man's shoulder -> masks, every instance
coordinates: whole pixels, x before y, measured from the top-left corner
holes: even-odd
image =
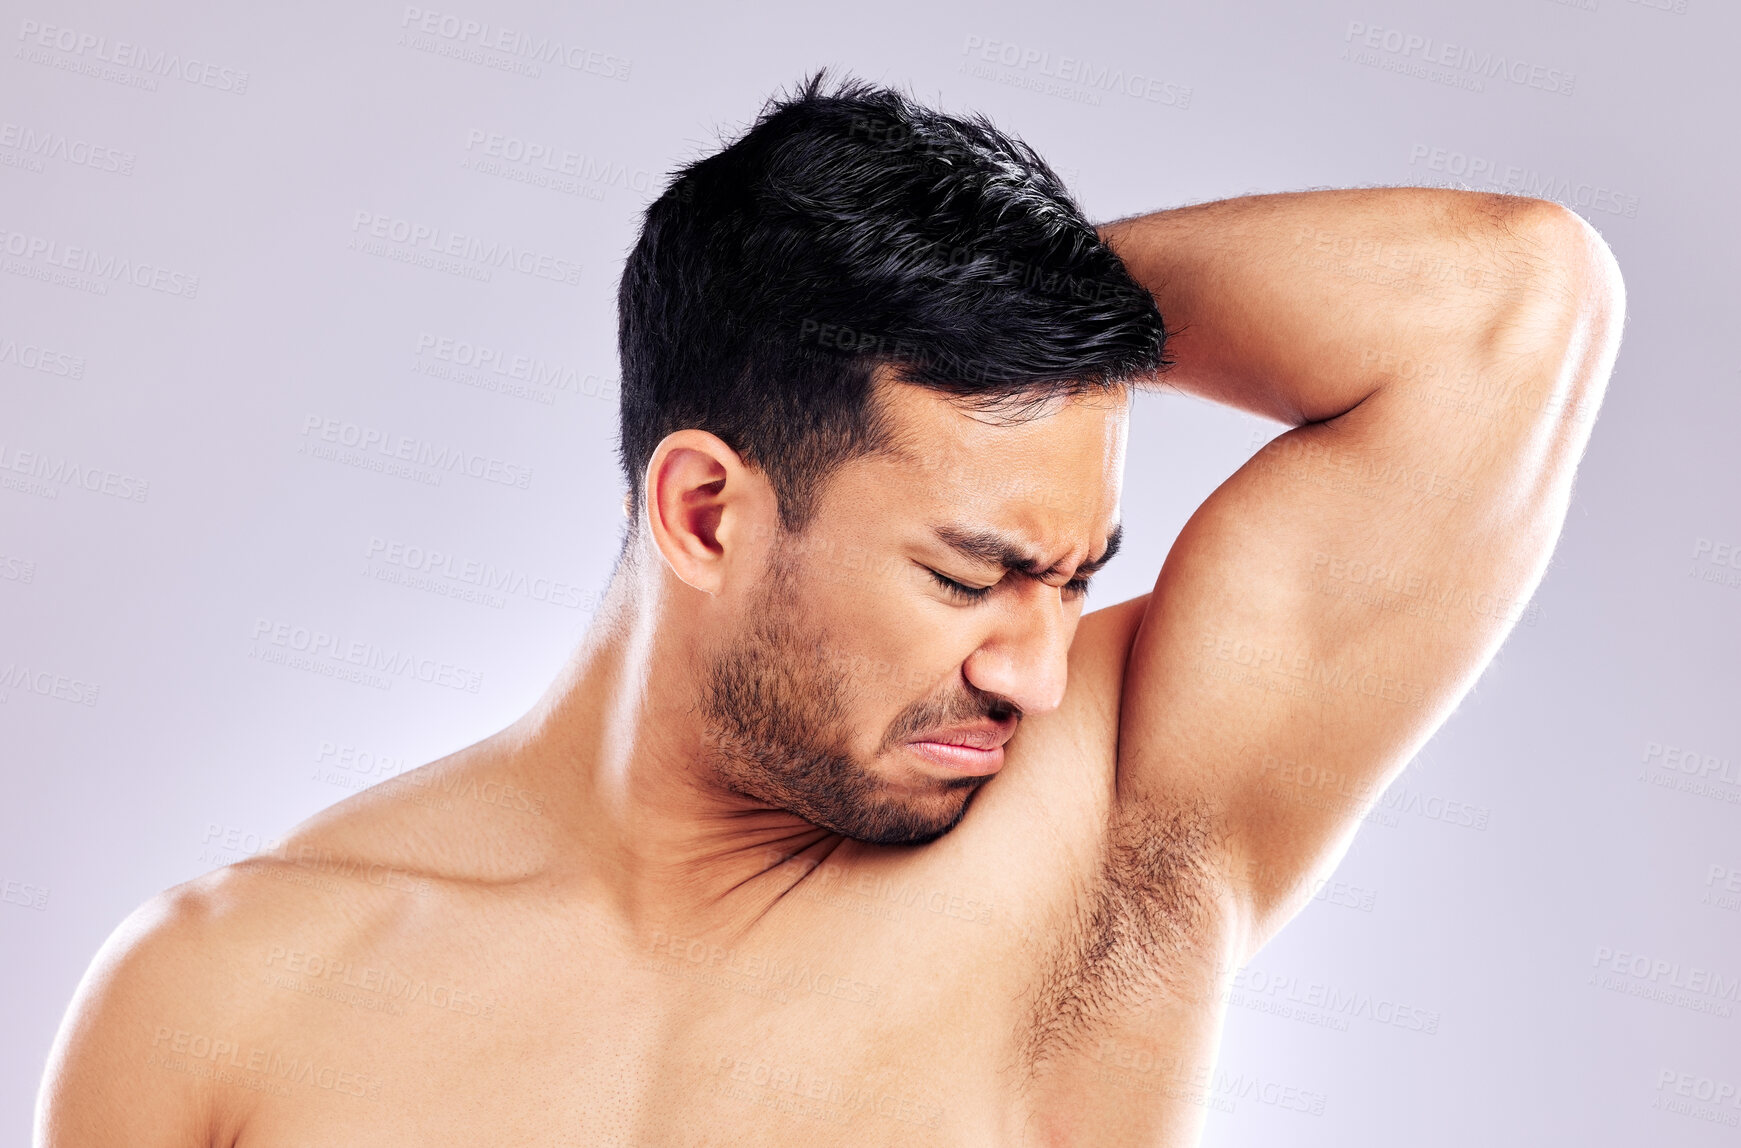
[[[261,977],[292,937],[304,945],[340,949],[378,917],[355,884],[320,874],[314,857],[332,858],[334,854],[295,833],[271,853],[254,856],[163,891],[139,906],[116,928],[98,952],[78,990],[71,1014],[93,1022],[92,1035],[126,1044],[141,1055],[179,1033],[223,1040],[213,1029],[249,1028],[273,1011]]]
[[[492,884],[522,880],[543,869],[554,855],[560,834],[548,792],[514,761],[501,755],[463,752],[382,781],[308,818],[271,847],[230,868],[239,876],[332,892],[347,882],[380,889],[405,889],[408,881],[421,888],[441,881]]]
[[[188,1009],[187,998],[175,992],[178,981],[209,988],[221,984],[209,975],[225,962],[231,943],[244,923],[266,927],[274,909],[250,892],[256,878],[244,874],[245,863],[216,871],[161,892],[137,908],[117,926],[97,954],[79,990],[80,1000],[112,998],[127,1011]]]
[[[148,1004],[196,1021],[204,1014],[239,1017],[261,1010],[264,975],[289,952],[346,952],[357,939],[445,909],[452,890],[508,886],[537,876],[547,866],[553,829],[545,810],[546,795],[516,781],[513,768],[484,758],[455,756],[400,775],[320,811],[259,853],[162,892],[135,910],[110,936],[87,974],[81,998],[112,983],[125,985],[129,1008]]]
[[[355,795],[300,824],[266,851],[159,893],[129,915],[104,943],[81,982],[49,1062],[44,1117],[69,1140],[131,1136],[147,1116],[170,1143],[238,1121],[258,1095],[248,1088],[213,1089],[219,1055],[319,1045],[321,1025],[344,1013],[355,968],[370,976],[363,954],[384,951],[413,956],[428,937],[462,930],[466,898],[534,877],[544,868],[549,835],[543,795],[514,781],[514,770],[485,756],[455,755]]]
[[[184,1143],[210,1135],[235,1118],[228,1090],[211,1088],[214,1059],[243,1046],[269,1043],[273,1028],[269,996],[262,992],[258,966],[274,939],[298,927],[297,906],[275,893],[260,863],[246,861],[161,892],[131,913],[105,941],[80,983],[49,1057],[42,1098],[42,1133],[46,1143],[121,1142],[155,1144]]]

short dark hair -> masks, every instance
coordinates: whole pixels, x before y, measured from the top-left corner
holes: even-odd
[[[1121,385],[1162,368],[1166,331],[1154,303],[1084,216],[1060,179],[1030,146],[996,129],[982,114],[962,119],[925,108],[901,93],[848,78],[827,93],[825,69],[801,83],[795,96],[771,99],[748,131],[726,147],[679,170],[650,207],[620,283],[621,457],[638,522],[645,468],[664,435],[694,427],[717,435],[767,476],[777,496],[782,528],[799,532],[808,521],[821,480],[838,464],[886,445],[871,401],[875,368],[892,367],[896,379],[942,390],[979,409],[1004,409]]]

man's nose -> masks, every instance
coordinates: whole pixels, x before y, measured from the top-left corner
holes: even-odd
[[[1051,711],[1059,707],[1065,694],[1069,649],[1074,630],[1073,620],[1054,590],[1045,596],[1051,601],[1016,612],[969,657],[963,667],[966,679],[977,689],[1007,697],[1027,715]]]

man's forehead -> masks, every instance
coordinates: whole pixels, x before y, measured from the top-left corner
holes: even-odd
[[[1051,512],[1116,520],[1128,418],[1128,395],[1121,389],[1080,396],[1061,396],[1013,415],[1002,411],[980,412],[948,394],[909,384],[879,386],[879,403],[886,436],[883,460],[930,499],[954,502],[969,498],[985,509],[1008,500]]]
[[[1018,420],[980,416],[945,394],[908,384],[887,388],[883,413],[888,440],[879,456],[861,460],[867,470],[848,486],[923,530],[928,540],[981,563],[1046,577],[1075,570],[1092,574],[1116,549],[1128,399],[1120,392],[1059,400]]]

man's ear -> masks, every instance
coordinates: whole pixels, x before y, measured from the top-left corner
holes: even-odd
[[[646,524],[653,542],[674,574],[686,584],[709,595],[719,594],[731,565],[760,560],[747,552],[755,539],[769,535],[777,518],[776,498],[766,477],[717,436],[699,429],[684,429],[665,436],[651,457],[644,479]]]

